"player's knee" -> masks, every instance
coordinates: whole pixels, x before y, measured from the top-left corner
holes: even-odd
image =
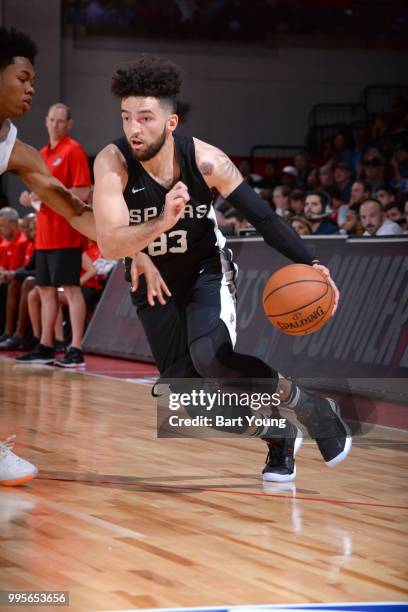
[[[225,344],[215,347],[211,336],[205,336],[193,342],[190,346],[190,354],[193,365],[195,369],[201,377],[206,378],[228,377],[230,373],[228,365],[228,354],[232,352],[232,348],[229,344]]]

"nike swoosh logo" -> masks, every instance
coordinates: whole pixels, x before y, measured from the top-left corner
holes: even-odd
[[[132,193],[134,194],[141,191],[145,189],[145,187],[141,188],[137,188],[137,189],[133,187],[132,189]]]

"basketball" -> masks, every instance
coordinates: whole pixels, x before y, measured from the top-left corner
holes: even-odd
[[[330,318],[334,305],[334,291],[323,275],[313,267],[302,264],[293,264],[284,267],[275,272],[269,279],[265,286],[263,293],[263,304],[265,312],[273,326],[281,332],[292,335],[303,335],[315,332],[322,328]]]

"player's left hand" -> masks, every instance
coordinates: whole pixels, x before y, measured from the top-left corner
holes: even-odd
[[[132,257],[131,272],[131,291],[133,292],[137,291],[139,284],[139,276],[144,273],[147,287],[147,296],[149,305],[154,306],[156,298],[161,305],[166,304],[165,295],[171,297],[171,293],[163,279],[159,271],[147,254],[141,252]]]
[[[325,278],[330,284],[334,292],[334,305],[331,317],[334,315],[337,309],[340,296],[339,290],[330,275],[330,272],[328,268],[320,264],[313,264],[313,267],[319,271]]]

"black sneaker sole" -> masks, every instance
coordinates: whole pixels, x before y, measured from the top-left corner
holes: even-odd
[[[271,472],[265,472],[262,477],[264,482],[269,482],[282,483],[294,481],[296,477],[296,464],[295,462],[293,474],[284,475]],[[303,443],[303,435],[300,429],[297,427],[297,434],[295,439],[293,456],[295,457],[297,453],[301,447]]]

